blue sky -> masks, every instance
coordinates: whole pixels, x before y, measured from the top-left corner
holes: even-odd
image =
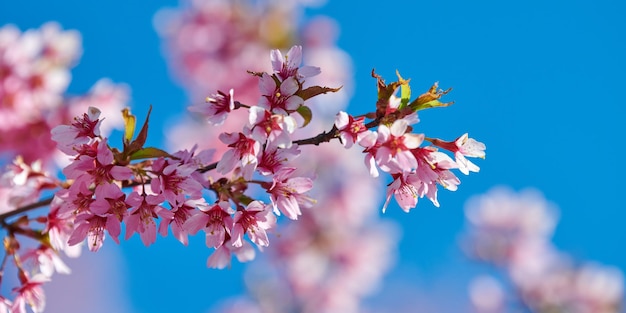
[[[454,90],[447,98],[456,102],[451,108],[427,111],[421,114],[420,130],[431,136],[450,139],[467,132],[487,145],[487,158],[476,163],[482,168],[479,174],[463,178],[458,192],[440,192],[441,209],[424,201],[408,215],[393,206],[383,217],[402,223],[404,237],[400,245],[399,265],[386,282],[391,285],[404,284],[406,277],[412,277],[424,288],[438,294],[441,285],[453,281],[456,273],[467,273],[477,270],[460,259],[457,242],[464,225],[463,204],[471,196],[503,184],[516,189],[535,187],[560,207],[561,217],[555,236],[557,246],[577,258],[614,265],[626,270],[626,233],[622,225],[626,215],[622,187],[626,170],[621,163],[623,138],[625,134],[626,33],[625,6],[622,1],[438,1],[397,3],[374,1],[331,1],[323,7],[306,13],[328,15],[340,22],[339,46],[351,54],[355,64],[356,90],[349,110],[362,113],[375,97],[375,82],[369,75],[372,68],[389,80],[393,79],[396,68],[411,81],[414,92],[425,90],[435,81]],[[158,136],[168,113],[181,111],[187,104],[184,91],[171,80],[160,49],[160,41],[152,25],[152,16],[163,5],[176,6],[175,0],[160,3],[116,0],[104,2],[62,1],[0,1],[0,25],[13,22],[22,30],[37,27],[46,21],[57,20],[65,28],[77,29],[82,33],[84,50],[80,63],[74,70],[70,93],[83,93],[101,76],[131,85],[134,112],[141,116],[147,104],[154,104],[151,136]],[[226,271],[206,270],[204,261],[208,253],[200,237],[192,240],[191,248],[185,248],[170,238],[145,249],[137,236],[119,246],[125,264],[130,302],[135,312],[156,312],[168,308],[200,313],[223,295],[236,295],[241,289],[241,265]],[[179,303],[154,303],[153,294],[164,287],[163,276],[168,276],[166,292],[187,299]],[[463,293],[463,282],[458,282],[451,292]],[[189,290],[186,285],[195,280],[204,281]]]

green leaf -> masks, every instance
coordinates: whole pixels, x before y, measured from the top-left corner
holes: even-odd
[[[438,100],[432,100],[427,102],[418,104],[414,106],[412,106],[414,112],[415,111],[419,111],[425,109],[439,107],[446,107],[451,105],[455,102],[450,102],[444,103]]]
[[[296,111],[301,115],[304,120],[302,127],[304,127],[308,125],[312,119],[312,112],[310,108],[306,106],[302,105],[299,107],[298,107]]]
[[[415,112],[425,109],[429,108],[440,107],[446,107],[451,105],[455,102],[450,102],[444,103],[438,100],[443,96],[450,92],[453,88],[448,88],[446,91],[438,89],[438,84],[439,83],[435,82],[428,91],[422,94],[416,99],[411,102],[408,106]]]
[[[409,103],[411,95],[411,92],[409,84],[409,80],[404,80],[400,75],[398,71],[397,72],[396,71],[398,78],[401,83],[401,103],[399,107],[399,109],[406,107]]]
[[[123,138],[125,147],[131,141],[134,134],[135,129],[136,125],[136,117],[130,113],[130,109],[125,107],[122,111],[122,113],[124,121],[124,138]]]
[[[171,155],[165,151],[157,148],[151,147],[147,147],[139,150],[135,152],[130,155],[130,159],[133,160],[146,159],[160,157],[171,157]]]
[[[323,94],[325,94],[329,92],[335,92],[339,91],[342,87],[336,88],[326,87],[316,86],[312,86],[303,90],[297,91],[296,95],[301,97],[304,101],[318,95]]]

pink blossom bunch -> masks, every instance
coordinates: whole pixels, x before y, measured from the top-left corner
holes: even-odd
[[[581,263],[573,261],[570,257],[556,249],[551,242],[551,236],[557,221],[555,208],[537,193],[529,191],[517,194],[505,189],[496,189],[482,196],[472,199],[468,204],[466,212],[470,227],[466,240],[468,253],[473,257],[496,266],[501,269],[512,286],[505,288],[498,280],[485,276],[471,286],[472,299],[479,312],[507,312],[507,305],[524,307],[534,312],[620,312],[622,308],[623,286],[623,274],[616,268],[591,262]],[[512,290],[515,294],[514,298],[505,296],[507,289]],[[487,294],[493,295],[490,299],[485,298]]]
[[[440,206],[437,197],[437,184],[451,191],[457,190],[460,181],[451,170],[458,169],[465,174],[478,171],[479,167],[469,161],[465,157],[485,157],[485,145],[464,134],[451,143],[439,139],[429,138],[422,134],[412,132],[413,125],[419,121],[417,111],[428,108],[446,106],[451,103],[443,103],[438,100],[448,92],[439,89],[436,82],[428,91],[409,103],[409,93],[400,98],[396,96],[398,90],[408,86],[408,81],[399,77],[399,81],[386,85],[380,76],[372,73],[378,81],[379,95],[376,112],[354,117],[342,111],[336,115],[334,127],[344,146],[349,149],[354,143],[364,147],[365,163],[372,177],[379,177],[379,169],[390,174],[393,180],[388,186],[386,202],[383,207],[384,213],[393,194],[401,209],[407,212],[417,205],[418,199],[425,196],[436,206]],[[437,148],[448,150],[455,155],[455,161]],[[423,141],[429,141],[432,145],[422,147]],[[373,119],[366,123],[366,118]],[[375,131],[370,128],[377,127]]]
[[[207,246],[216,249],[207,262],[209,266],[221,268],[229,265],[232,253],[244,262],[254,258],[254,251],[244,235],[260,248],[270,244],[266,232],[275,226],[276,215],[283,214],[293,220],[302,214],[301,208],[311,206],[314,201],[305,194],[312,188],[312,179],[295,173],[295,167],[289,166],[287,155],[297,156],[300,152],[289,136],[292,131],[273,128],[272,121],[289,119],[294,112],[304,119],[310,119],[303,100],[333,90],[319,87],[303,89],[304,79],[320,70],[312,67],[301,67],[301,47],[295,45],[284,58],[277,50],[271,54],[275,69],[272,74],[257,74],[262,89],[275,83],[274,92],[261,98],[259,106],[250,106],[237,102],[233,110],[248,108],[252,117],[260,106],[269,116],[268,127],[250,122],[245,124],[239,133],[222,133],[219,138],[229,148],[218,162],[209,164],[210,152],[180,151],[171,155],[160,149],[143,146],[147,136],[148,119],[136,138],[132,140],[135,118],[125,109],[126,132],[122,151],[111,147],[106,137],[102,136],[99,128],[101,124],[100,111],[93,107],[69,125],[59,125],[52,130],[52,138],[57,142],[59,149],[73,159],[62,171],[72,184],[56,193],[56,197],[63,200],[58,216],[73,220],[74,226],[67,242],[72,246],[87,239],[89,249],[96,252],[102,245],[107,234],[118,243],[122,223],[126,225],[126,240],[137,232],[145,246],[155,242],[157,232],[167,236],[169,226],[181,242],[187,244],[187,235],[203,230],[207,237]],[[256,184],[267,192],[269,203],[251,198],[246,192],[249,184]],[[211,205],[205,202],[203,192],[205,188],[216,192],[215,202]],[[231,178],[223,177],[216,180],[201,174],[213,169],[224,175],[229,174]],[[291,97],[300,99],[296,106],[284,105]],[[291,84],[282,96],[279,91],[284,82]],[[252,136],[257,126],[267,136]],[[207,114],[219,115],[225,112],[217,110],[206,110]],[[220,101],[232,102],[224,93]],[[121,189],[135,187],[128,195]],[[289,77],[278,78],[279,73],[289,73]],[[277,56],[283,58],[284,64],[276,60]],[[257,178],[267,177],[266,182]]]

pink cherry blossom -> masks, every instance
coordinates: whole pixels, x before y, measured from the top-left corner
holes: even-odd
[[[269,240],[266,233],[267,230],[275,227],[276,222],[276,218],[271,209],[271,205],[266,205],[259,201],[253,201],[244,210],[237,210],[234,217],[234,225],[232,231],[233,246],[240,247],[243,245],[243,237],[246,233],[251,241],[260,246],[269,246]]]
[[[418,167],[415,171],[415,175],[417,175],[419,183],[418,190],[420,197],[425,196],[436,206],[439,207],[439,203],[437,199],[437,184],[441,185],[445,188],[451,191],[456,191],[460,181],[450,170],[458,167],[456,163],[447,155],[438,151],[435,147],[430,147],[418,148],[412,151],[418,163]]]
[[[231,147],[221,158],[217,165],[217,171],[223,174],[229,173],[232,169],[240,163],[242,168],[243,176],[249,179],[252,175],[258,163],[258,158],[260,151],[261,144],[254,139],[248,137],[242,133],[223,133],[218,137],[221,141]]]
[[[311,179],[306,177],[292,177],[292,175],[297,168],[283,168],[274,175],[272,185],[266,190],[270,195],[275,214],[281,212],[289,218],[293,220],[297,219],[301,212],[300,206],[309,206],[315,201],[304,194],[313,187],[313,183]]]
[[[287,161],[293,159],[299,155],[300,151],[297,145],[292,145],[290,148],[284,149],[273,146],[268,146],[262,153],[257,169],[258,172],[263,175],[270,175],[278,172],[283,168],[287,167]]]
[[[271,58],[272,68],[279,78],[283,81],[291,77],[293,77],[302,83],[304,78],[311,77],[319,74],[321,71],[319,67],[307,66],[300,67],[302,60],[302,46],[297,45],[290,48],[286,55],[283,57],[279,49],[272,50],[270,54]]]
[[[287,115],[277,114],[273,114],[265,109],[254,105],[250,110],[249,124],[252,130],[251,137],[260,142],[266,142],[270,145],[279,147],[280,148],[288,148],[291,146],[292,142],[290,135],[294,132],[297,126],[296,121],[293,117]]]
[[[182,164],[178,162],[173,162],[167,159],[161,157],[154,161],[152,165],[153,174],[157,175],[151,182],[151,188],[153,192],[163,194],[165,201],[172,203],[180,203],[184,202],[186,197],[193,199],[197,199],[202,197],[202,185],[190,176],[198,169],[192,164]]]
[[[194,168],[198,169],[210,164],[213,160],[215,152],[215,149],[207,149],[196,151],[198,149],[198,145],[196,143],[191,150],[184,149],[171,154],[179,160],[181,165],[189,165]],[[206,177],[206,174],[202,173],[199,171],[194,171],[188,176],[206,188],[208,188],[209,183]]]
[[[364,123],[365,117],[360,117],[356,119],[350,115],[345,112],[341,111],[336,116],[334,125],[339,131],[341,141],[345,148],[350,148],[355,143],[359,143],[364,137],[368,135],[368,130]]]
[[[380,125],[378,129],[377,144],[379,146],[375,153],[375,159],[378,166],[383,170],[389,172],[400,172],[404,171],[409,172],[417,167],[417,162],[410,149],[418,148],[423,141],[425,135],[421,134],[407,133],[408,121],[401,119],[396,121],[389,128],[385,125]]]
[[[97,108],[106,119],[99,125],[100,135],[105,137],[109,135],[113,129],[122,129],[124,125],[123,117],[120,113],[124,108],[128,106],[130,97],[130,87],[122,83],[116,83],[106,78],[101,78],[93,84],[88,93],[83,95],[70,97],[67,101],[67,116],[74,116],[81,115],[85,112],[89,112],[90,108]]]
[[[34,268],[38,268],[39,272],[47,277],[51,277],[55,272],[63,274],[70,274],[71,270],[61,259],[57,252],[48,246],[42,245],[34,249],[30,249],[25,253],[21,257],[23,261],[27,262],[31,262],[34,264]]]
[[[129,214],[128,209],[132,206],[126,202],[126,196],[116,184],[105,183],[96,187],[95,192],[96,198],[90,206],[90,210],[95,214],[106,218],[107,230],[112,238],[119,244],[118,238],[121,232],[121,223]]]
[[[99,129],[101,122],[99,118],[101,111],[97,108],[93,107],[89,107],[88,112],[84,113],[82,117],[75,117],[74,122],[70,125],[59,125],[51,130],[52,138],[57,144],[57,148],[66,154],[71,156],[77,154],[77,148],[83,145],[92,143],[95,138],[100,136],[100,131]]]
[[[94,191],[89,189],[85,182],[76,182],[68,189],[62,189],[56,192],[55,196],[62,200],[58,215],[62,218],[66,218],[69,216],[74,216],[86,212],[90,212],[91,204],[95,201],[94,196]]]
[[[480,168],[466,158],[467,157],[474,157],[485,158],[485,151],[486,147],[483,143],[479,142],[472,138],[469,138],[467,132],[452,142],[447,142],[437,139],[430,140],[433,144],[450,151],[454,153],[459,170],[464,174],[467,175],[471,172],[478,172]]]
[[[15,313],[26,313],[26,305],[28,304],[34,313],[44,312],[46,300],[44,291],[42,287],[42,284],[49,281],[49,278],[42,274],[37,274],[30,278],[22,271],[22,285],[13,290],[18,293],[14,301],[11,310]]]
[[[198,113],[205,117],[210,124],[219,125],[223,123],[227,116],[235,107],[233,93],[234,95],[234,90],[230,89],[229,93],[225,94],[221,91],[206,98],[206,103],[202,104],[193,105],[188,108],[190,111]]]
[[[264,72],[259,81],[259,88],[262,94],[262,96],[257,104],[258,106],[274,113],[285,114],[294,111],[300,106],[304,104],[304,100],[299,96],[294,94],[299,90],[300,86],[296,79],[291,76],[278,84],[274,79],[275,78]]]
[[[86,152],[87,154],[82,154],[69,165],[63,169],[63,173],[69,178],[73,178],[79,181],[84,181],[88,184],[94,183],[97,185],[106,182],[126,180],[131,178],[133,172],[128,168],[123,166],[115,165],[113,154],[107,145],[107,140],[106,138],[101,141],[94,142]],[[94,149],[96,150],[96,156],[92,156]],[[83,147],[87,147],[85,144]]]
[[[115,229],[116,223],[110,226],[106,223],[112,220],[105,217],[99,216],[89,212],[78,214],[74,221],[74,230],[68,240],[68,244],[71,246],[77,245],[83,242],[87,238],[88,247],[90,251],[95,252],[101,248],[105,239],[105,235],[104,230],[112,228],[114,232],[118,231]],[[117,236],[112,238],[117,239]]]
[[[159,232],[163,237],[167,236],[169,226],[171,226],[172,232],[175,238],[180,241],[184,246],[188,245],[188,238],[189,230],[185,227],[185,223],[197,212],[196,208],[201,207],[205,208],[208,207],[203,197],[199,199],[191,199],[187,200],[183,203],[178,203],[175,205],[169,204],[173,206],[171,211],[174,215],[170,221],[164,220],[159,224]]]
[[[156,220],[160,217],[168,223],[174,216],[175,214],[161,206],[164,199],[162,195],[141,195],[134,191],[128,197],[126,202],[133,207],[125,219],[126,227],[126,231],[125,240],[131,237],[134,232],[139,233],[141,239],[144,245],[148,246],[155,242],[157,233]]]
[[[53,249],[59,251],[64,251],[67,256],[74,257],[79,257],[82,248],[79,246],[70,247],[67,242],[74,228],[74,214],[65,214],[65,217],[61,213],[61,208],[64,201],[59,197],[55,195],[51,202],[50,209],[46,220],[46,224],[42,232],[43,234],[47,234],[49,239],[50,244]]]
[[[196,234],[199,230],[203,229],[206,234],[206,243],[207,247],[218,248],[229,238],[233,222],[231,215],[235,213],[234,211],[228,202],[223,201],[208,207],[199,206],[200,210],[195,212],[195,214],[188,218],[183,227],[192,235]]]
[[[391,196],[394,195],[395,199],[403,211],[408,212],[412,208],[416,207],[419,195],[418,187],[421,183],[417,175],[410,173],[403,173],[399,174],[394,174],[395,178],[392,183],[388,187],[386,200],[382,209],[383,213],[385,212],[390,200]]]

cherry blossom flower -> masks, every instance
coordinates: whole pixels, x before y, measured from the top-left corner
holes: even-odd
[[[418,167],[415,171],[415,175],[417,176],[420,183],[418,190],[420,197],[425,196],[436,206],[439,207],[439,203],[437,199],[437,184],[441,185],[445,188],[451,191],[456,191],[460,181],[450,170],[458,167],[456,164],[449,156],[444,153],[439,152],[435,147],[428,147],[413,149],[412,151],[418,163]]]
[[[188,245],[188,238],[189,230],[185,227],[185,223],[196,213],[199,206],[204,208],[208,206],[203,198],[198,199],[189,199],[182,203],[174,205],[170,203],[173,206],[171,211],[174,215],[170,221],[164,220],[159,224],[159,233],[164,237],[166,237],[168,232],[168,227],[171,226],[172,232],[175,238],[180,241],[184,246]]]
[[[232,231],[233,246],[240,247],[243,245],[243,236],[247,234],[251,241],[260,246],[269,246],[269,240],[265,231],[276,226],[276,217],[272,212],[271,205],[266,205],[259,201],[253,201],[244,210],[237,210],[234,217],[234,225]]]
[[[82,154],[69,165],[63,169],[63,173],[69,178],[73,178],[79,181],[85,181],[88,185],[94,183],[97,185],[106,182],[110,182],[114,180],[121,181],[132,178],[132,171],[128,168],[123,166],[115,165],[113,154],[107,145],[107,140],[106,138],[101,141],[94,142],[87,151],[90,155],[95,150],[97,154],[95,156]]]
[[[84,113],[82,117],[75,117],[74,122],[70,125],[59,125],[51,130],[52,138],[57,144],[57,148],[68,155],[75,155],[77,152],[77,148],[83,145],[92,143],[94,139],[100,136],[100,131],[99,129],[101,122],[99,118],[101,111],[97,108],[93,107],[89,107],[88,112]]]
[[[340,134],[341,141],[345,148],[351,148],[354,143],[359,143],[364,137],[368,135],[368,130],[364,123],[364,117],[360,117],[356,119],[345,112],[341,111],[336,115],[334,126],[340,131],[339,136]]]
[[[64,30],[56,23],[46,23],[39,28],[22,32],[13,25],[0,27],[0,149],[10,156],[20,155],[28,162],[39,160],[47,166],[56,151],[54,142],[50,138],[50,129],[67,119],[65,112],[67,107],[65,92],[70,80],[69,70],[75,63],[80,55],[80,34],[75,31]]]
[[[469,138],[467,132],[452,142],[447,142],[437,139],[430,140],[433,144],[450,151],[454,153],[459,170],[464,174],[467,175],[471,172],[479,172],[479,167],[467,159],[466,157],[474,157],[485,158],[485,153],[484,151],[486,147],[483,143],[479,142],[472,138]]]
[[[161,206],[164,199],[162,195],[140,195],[134,191],[128,197],[126,202],[133,207],[125,219],[126,227],[126,232],[125,239],[128,239],[134,232],[139,233],[142,242],[147,246],[155,242],[156,238],[157,229],[155,220],[160,217],[168,223],[174,216],[175,214]]]
[[[240,162],[242,169],[243,177],[249,179],[252,175],[258,163],[258,158],[260,151],[261,144],[254,139],[248,137],[242,133],[222,133],[219,137],[222,142],[232,148],[225,153],[217,164],[217,171],[223,174],[225,174],[229,172]]]
[[[99,124],[100,136],[107,137],[113,129],[122,129],[124,125],[124,121],[123,116],[118,113],[128,106],[130,95],[130,87],[122,83],[116,83],[106,78],[102,78],[94,83],[87,94],[72,97],[67,100],[67,111],[69,116],[74,116],[81,115],[85,112],[89,112],[90,108],[97,108],[101,111],[101,115],[106,117],[106,122]]]
[[[197,199],[202,197],[202,185],[190,176],[198,169],[192,164],[182,164],[178,162],[173,162],[161,157],[154,161],[152,165],[152,172],[157,175],[151,182],[151,188],[153,192],[163,194],[165,201],[172,203],[180,203],[184,202],[187,196],[192,199]]]
[[[279,78],[283,81],[292,76],[302,84],[304,78],[311,77],[319,74],[321,71],[319,67],[307,66],[300,67],[302,60],[302,46],[296,45],[292,47],[283,58],[283,56],[279,49],[271,50],[270,54],[271,58],[272,68]]]
[[[91,204],[95,201],[94,196],[94,191],[89,189],[84,181],[72,184],[69,189],[61,189],[54,195],[62,200],[58,215],[62,218],[66,218],[69,216],[74,216],[86,212],[91,212],[90,210]]]
[[[304,100],[299,96],[294,94],[299,90],[300,86],[296,78],[290,77],[277,84],[273,77],[266,73],[263,74],[259,81],[259,88],[262,94],[262,96],[257,105],[262,108],[275,113],[284,114],[295,111],[298,107],[304,104]]]
[[[70,236],[74,229],[74,214],[66,214],[62,217],[61,210],[62,205],[65,201],[55,195],[52,200],[50,207],[50,211],[46,219],[46,224],[42,232],[43,234],[47,234],[51,247],[55,250],[60,251],[64,251],[66,255],[73,257],[77,257],[81,254],[81,249],[80,245],[75,246],[71,246],[67,243]]]
[[[265,109],[257,106],[250,107],[249,124],[251,128],[251,137],[260,142],[266,142],[270,145],[279,147],[280,148],[288,148],[291,146],[292,142],[290,135],[296,130],[296,120],[291,116],[279,114],[273,114]]]
[[[297,168],[283,168],[273,176],[273,184],[266,190],[270,195],[275,214],[279,214],[282,213],[289,218],[293,220],[297,219],[301,212],[300,206],[308,206],[312,204],[314,200],[303,194],[313,187],[312,179],[305,177],[291,177],[291,176]]]
[[[15,313],[26,313],[26,304],[28,304],[34,313],[39,313],[44,311],[46,299],[42,286],[42,284],[49,281],[49,278],[42,274],[37,274],[30,278],[24,273],[20,272],[22,285],[13,290],[18,293],[14,300],[11,310]]]
[[[217,248],[224,244],[227,238],[230,238],[230,234],[233,223],[231,215],[235,213],[234,210],[227,201],[222,201],[209,207],[200,206],[198,211],[193,215],[187,219],[183,226],[192,236],[202,229],[206,232],[206,243],[207,247]]]
[[[55,272],[63,274],[70,274],[71,272],[70,268],[63,262],[57,252],[48,246],[42,245],[34,249],[30,249],[22,255],[22,260],[27,262],[31,260],[34,265],[34,268],[37,268],[39,272],[47,277],[51,277]]]
[[[106,217],[107,230],[112,238],[119,244],[118,238],[121,232],[121,223],[129,214],[128,209],[132,206],[126,202],[126,196],[116,184],[108,183],[96,186],[95,192],[96,198],[90,206],[91,212],[102,217]]]
[[[95,252],[101,248],[105,239],[105,235],[104,231],[107,229],[113,229],[114,232],[118,230],[115,229],[116,223],[110,226],[106,223],[113,220],[88,212],[78,214],[74,221],[74,230],[68,240],[68,244],[71,246],[77,245],[83,242],[87,238],[88,247],[90,251]],[[118,237],[112,237],[116,239]]]
[[[208,149],[197,151],[199,145],[195,144],[191,150],[183,149],[185,150],[179,150],[171,155],[175,157],[180,161],[180,164],[191,165],[193,168],[198,169],[203,167],[211,163],[213,159],[215,153],[215,149]],[[208,182],[205,174],[204,174],[199,171],[194,171],[188,176],[196,181],[206,188],[208,188]]]
[[[292,159],[298,156],[300,152],[297,145],[292,145],[291,147],[285,149],[274,146],[267,146],[265,150],[263,150],[257,169],[258,172],[263,175],[271,175],[278,172],[283,168],[287,167],[287,161]]]
[[[229,113],[235,108],[234,99],[234,90],[230,89],[229,93],[225,94],[221,91],[206,98],[206,103],[194,105],[188,108],[190,111],[198,113],[205,117],[210,124],[217,125],[221,125],[224,121]]]
[[[366,151],[375,153],[374,157],[377,165],[384,171],[389,172],[400,172],[404,171],[409,172],[417,167],[417,162],[411,150],[419,147],[423,141],[424,135],[422,134],[406,133],[408,121],[401,119],[395,121],[391,126],[381,125],[378,128],[375,149],[367,149]]]
[[[366,148],[364,151],[366,153],[364,159],[364,163],[372,177],[379,177],[379,172],[377,168],[376,161],[376,157],[378,148],[377,144],[378,132],[368,131],[359,144]]]
[[[392,183],[388,187],[386,200],[382,209],[383,213],[385,212],[390,200],[391,196],[394,195],[396,201],[404,212],[408,212],[412,208],[416,207],[420,195],[418,189],[421,184],[418,176],[413,173],[403,173],[399,174],[395,174],[395,178]]]

